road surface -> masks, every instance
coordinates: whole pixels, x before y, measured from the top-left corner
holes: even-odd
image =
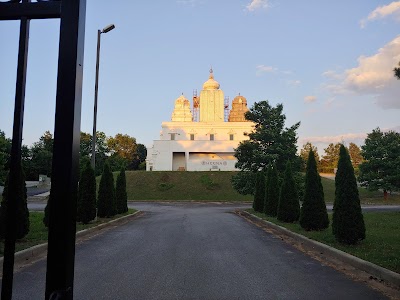
[[[356,282],[300,252],[284,242],[234,214],[231,213],[237,205],[233,204],[155,203],[136,203],[135,206],[146,213],[142,216],[122,226],[111,229],[77,245],[76,252],[75,287],[75,299],[225,299],[354,299],[386,299],[383,295],[361,283]],[[14,299],[43,299],[45,284],[45,261],[42,260],[16,273],[14,280]]]

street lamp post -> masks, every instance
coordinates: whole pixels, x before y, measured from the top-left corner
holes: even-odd
[[[98,30],[97,39],[97,46],[96,65],[95,86],[94,107],[93,131],[92,142],[92,151],[91,164],[94,170],[95,170],[95,156],[96,134],[97,112],[98,87],[99,69],[100,46],[101,35],[102,33],[106,33],[114,29],[115,25],[114,24],[110,24],[101,30]]]

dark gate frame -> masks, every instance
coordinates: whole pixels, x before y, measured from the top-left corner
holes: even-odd
[[[12,293],[15,244],[16,202],[18,171],[21,161],[21,151],[27,62],[29,31],[29,24],[31,19],[39,19],[60,18],[60,32],[58,66],[54,139],[52,169],[52,199],[49,206],[49,228],[45,299],[73,299],[74,261],[75,255],[76,209],[76,200],[78,180],[81,109],[86,2],[86,0],[54,0],[31,2],[31,0],[13,0],[6,2],[0,2],[0,20],[21,20],[16,87],[12,144],[10,162],[9,185],[9,205],[7,209],[6,230],[3,271],[1,299],[12,299]]]

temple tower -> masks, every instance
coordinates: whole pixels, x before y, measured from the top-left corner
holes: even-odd
[[[171,119],[174,122],[192,122],[193,120],[192,111],[191,113],[189,100],[185,98],[183,94],[175,100],[175,104]]]
[[[203,85],[203,89],[200,93],[200,122],[224,122],[224,96],[223,91],[219,89],[220,85],[214,78],[213,71],[211,68],[209,78]]]

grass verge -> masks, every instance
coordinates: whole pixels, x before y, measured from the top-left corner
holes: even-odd
[[[328,229],[321,231],[306,231],[297,223],[283,223],[272,217],[268,217],[261,213],[254,212],[254,209],[247,209],[248,212],[268,221],[288,229],[294,232],[333,247],[360,258],[398,273],[400,273],[400,237],[399,233],[400,227],[400,212],[363,212],[366,229],[366,239],[357,245],[344,245],[337,242],[333,235],[331,225]],[[329,215],[331,221],[332,214]]]
[[[396,194],[388,195],[388,199],[385,201],[382,191],[370,191],[363,187],[359,187],[358,190],[359,190],[360,202],[365,205],[371,204],[380,205],[393,205],[395,204],[400,205],[400,195]],[[330,179],[324,178],[322,176],[321,181],[322,185],[323,185],[325,200],[326,203],[333,203],[335,196],[335,181]]]
[[[48,229],[44,225],[42,221],[44,214],[43,212],[30,212],[30,232],[23,239],[17,240],[16,245],[16,252],[29,248],[33,246],[47,242],[48,234]],[[132,209],[128,209],[128,212],[122,214],[116,215],[111,218],[99,218],[95,221],[93,221],[88,224],[77,223],[77,232],[86,229],[97,226],[123,216],[127,215],[132,214],[138,210]],[[0,256],[3,256],[4,252],[4,241],[0,241]]]

